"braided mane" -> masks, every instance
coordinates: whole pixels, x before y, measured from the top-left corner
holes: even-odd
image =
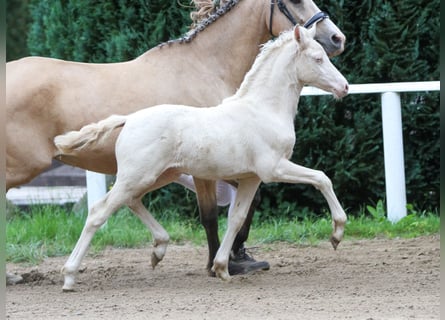
[[[166,44],[177,43],[187,43],[192,41],[196,36],[199,33],[229,11],[242,0],[192,0],[193,4],[195,5],[196,11],[191,12],[190,16],[192,20],[191,30],[179,39],[170,40],[165,43],[159,45],[162,46]]]
[[[192,0],[195,6],[196,11],[191,12],[190,15],[192,22],[191,29],[195,28],[202,22],[207,19],[212,15],[215,14],[218,9],[223,9],[223,5],[224,6],[232,1],[228,0]],[[240,1],[235,1],[238,2]]]

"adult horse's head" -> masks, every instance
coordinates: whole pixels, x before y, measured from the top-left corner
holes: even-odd
[[[311,28],[315,25],[317,25],[316,33],[314,39],[320,43],[330,57],[341,54],[344,50],[345,36],[335,24],[330,20],[328,15],[320,10],[312,0],[264,0],[268,7],[268,14],[267,25],[272,35],[277,36],[281,32],[290,29],[294,24],[299,24],[307,28]]]

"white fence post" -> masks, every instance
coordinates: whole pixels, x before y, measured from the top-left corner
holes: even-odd
[[[103,174],[90,171],[87,170],[86,173],[87,194],[88,202],[88,211],[91,209],[92,205],[102,198],[103,198],[106,193],[106,176]]]
[[[393,92],[386,92],[382,94],[382,117],[383,133],[384,155],[385,177],[386,193],[387,211],[388,219],[392,222],[396,222],[407,215],[406,202],[405,170],[404,161],[403,138],[400,94]]]

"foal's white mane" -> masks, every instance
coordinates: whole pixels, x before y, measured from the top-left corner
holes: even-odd
[[[298,44],[295,40],[293,29],[286,31],[282,32],[278,38],[270,40],[261,46],[261,49],[255,60],[253,65],[246,75],[238,90],[233,96],[224,100],[228,100],[234,98],[239,98],[246,94],[250,89],[251,85],[254,80],[257,81],[257,77],[261,74],[264,75],[269,74],[266,70],[272,68],[273,64],[264,62],[268,61],[273,60],[273,56],[281,52],[284,46],[290,44],[294,44],[292,52],[296,54],[298,50]]]

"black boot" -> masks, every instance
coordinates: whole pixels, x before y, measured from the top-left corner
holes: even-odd
[[[271,265],[266,261],[257,261],[246,253],[246,250],[243,244],[240,249],[236,253],[232,253],[230,257],[228,267],[230,276],[231,275],[244,274],[252,272],[259,270],[269,270]]]

